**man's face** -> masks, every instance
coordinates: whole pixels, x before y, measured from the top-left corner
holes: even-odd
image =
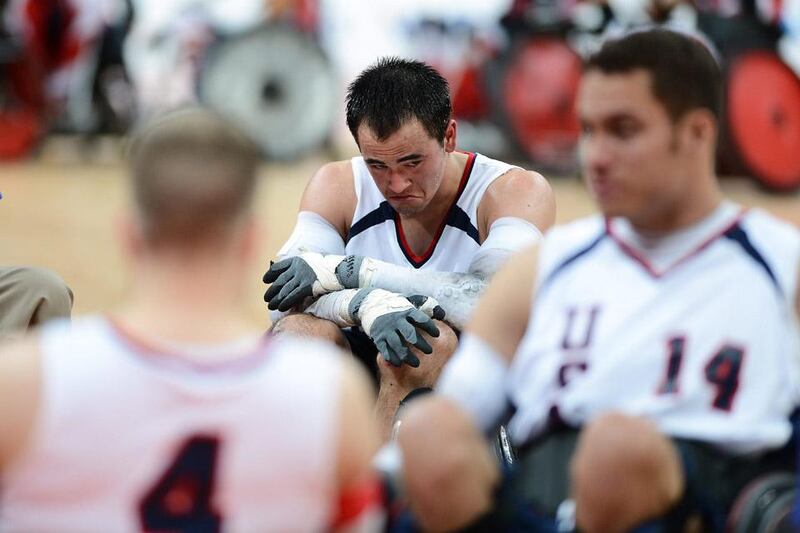
[[[427,207],[439,189],[444,176],[447,151],[453,151],[449,139],[455,135],[454,124],[449,125],[444,147],[440,141],[431,137],[418,120],[413,119],[403,124],[399,130],[383,141],[377,139],[372,131],[363,123],[356,132],[361,153],[377,186],[390,205],[402,215],[408,216],[418,214]]]
[[[686,153],[681,138],[681,125],[672,122],[665,108],[652,94],[650,73],[640,69],[625,73],[606,74],[592,69],[584,75],[579,91],[577,105],[582,127],[580,146],[581,167],[590,192],[605,216],[622,216],[645,227],[646,221],[672,210],[690,184]]]

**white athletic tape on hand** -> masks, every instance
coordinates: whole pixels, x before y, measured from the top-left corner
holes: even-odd
[[[433,297],[428,297],[421,307],[419,307],[419,310],[426,314],[429,317],[433,318],[435,307],[439,306],[439,302]]]
[[[311,252],[307,252],[299,255],[313,270],[317,278],[312,287],[312,293],[314,297],[344,289],[337,277],[335,271],[336,267],[344,257],[340,255],[323,255]]]
[[[351,316],[349,310],[349,306],[351,301],[358,291],[357,289],[346,289],[321,296],[303,312],[333,322],[340,327],[348,327],[357,325]]]
[[[392,312],[403,311],[415,308],[404,296],[380,289],[374,289],[366,296],[360,306],[358,313],[362,328],[367,335],[371,337],[371,328],[375,320],[379,317]]]

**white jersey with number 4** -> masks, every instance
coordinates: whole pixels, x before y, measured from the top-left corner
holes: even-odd
[[[293,531],[322,531],[330,526],[336,515],[336,460],[340,363],[336,352],[320,343],[287,339],[248,339],[242,343],[213,347],[176,347],[174,355],[163,354],[125,333],[105,317],[89,317],[72,323],[55,323],[42,330],[41,401],[33,436],[24,454],[5,468],[0,477],[0,531],[41,532],[235,531],[240,532]],[[224,355],[224,362],[202,363],[186,354]]]
[[[600,413],[615,410],[648,417],[670,436],[704,441],[735,453],[757,452],[786,444],[792,430],[788,417],[800,400],[800,345],[794,308],[800,259],[800,231],[758,210],[747,211],[725,202],[714,213],[695,226],[668,237],[646,237],[634,232],[626,220],[594,217],[556,228],[546,235],[540,254],[537,295],[532,305],[532,318],[512,365],[510,396],[517,409],[509,429],[515,442],[525,443],[557,420],[577,427]]]
[[[385,199],[375,183],[362,157],[355,157],[351,160],[357,203],[346,241],[346,254],[362,255],[398,265],[447,272],[467,272],[481,243],[478,229],[477,210],[485,192],[494,180],[516,167],[476,153],[468,153],[468,159],[462,175],[456,197],[440,225],[428,249],[419,255],[409,248],[398,214]]]

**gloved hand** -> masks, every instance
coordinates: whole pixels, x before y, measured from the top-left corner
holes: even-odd
[[[373,341],[381,354],[391,364],[398,367],[405,363],[416,368],[421,362],[411,351],[410,347],[414,346],[424,353],[429,354],[434,350],[417,329],[421,330],[435,337],[439,337],[439,331],[432,319],[444,319],[444,311],[433,298],[424,296],[407,297],[380,289],[364,288],[359,291],[349,304],[349,313]],[[412,303],[412,299],[420,305],[419,309]]]
[[[346,256],[334,255],[324,255],[312,252],[305,252],[298,255],[273,263],[263,277],[263,282],[272,284],[264,294],[264,299],[267,303],[270,310],[286,311],[294,307],[309,296],[316,297],[346,288],[355,288],[343,284],[337,273],[337,267]]]

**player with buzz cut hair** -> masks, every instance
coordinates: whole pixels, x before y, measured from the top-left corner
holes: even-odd
[[[213,113],[200,108],[186,108],[156,118],[133,138],[130,154],[132,207],[119,228],[119,238],[133,273],[134,289],[124,306],[112,313],[53,323],[14,344],[0,345],[0,531],[149,532],[376,531],[382,522],[382,489],[369,464],[378,440],[368,404],[371,394],[364,371],[328,344],[304,340],[267,338],[246,319],[240,304],[260,236],[251,207],[260,155],[240,132]]]
[[[345,119],[362,155],[325,165],[311,178],[302,197],[296,227],[263,280],[271,284],[265,295],[270,309],[293,313],[275,317],[274,331],[325,338],[349,349],[380,376],[379,408],[386,432],[402,398],[433,385],[443,364],[456,348],[458,332],[463,328],[488,280],[509,255],[536,241],[553,222],[555,209],[552,191],[542,175],[475,153],[457,150],[457,122],[453,119],[448,83],[435,69],[421,62],[388,57],[365,69],[348,87]]]
[[[582,173],[601,214],[553,228],[539,244],[515,257],[494,277],[436,387],[440,394],[409,406],[398,437],[402,452],[404,482],[411,507],[425,528],[441,530],[469,525],[506,531],[556,531],[555,516],[560,515],[559,531],[610,533],[629,531],[789,531],[786,479],[795,484],[791,415],[800,403],[800,230],[758,209],[746,209],[722,198],[714,168],[721,94],[721,71],[709,51],[692,37],[664,30],[646,30],[608,42],[586,61],[576,103],[582,127],[580,149]],[[513,473],[500,486],[501,475],[478,442],[511,414],[507,429],[520,454]]]

